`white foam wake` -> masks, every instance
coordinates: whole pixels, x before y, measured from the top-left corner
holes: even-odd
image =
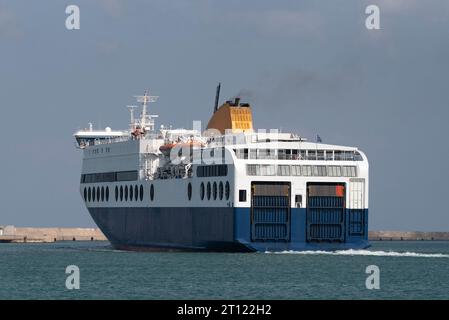
[[[377,256],[402,257],[414,257],[437,258],[449,258],[449,254],[437,253],[427,253],[405,252],[383,251],[379,251],[361,250],[347,249],[349,250],[325,251],[288,251],[274,252],[266,251],[266,253],[283,254],[288,254],[311,255],[331,255],[354,256]]]

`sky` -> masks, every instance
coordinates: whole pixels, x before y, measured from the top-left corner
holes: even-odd
[[[124,130],[130,121],[126,105],[134,104],[133,96],[148,88],[160,98],[151,111],[160,115],[157,123],[177,127],[191,128],[193,119],[207,122],[212,112],[216,85],[222,82],[222,100],[239,95],[253,106],[254,127],[267,129],[278,128],[312,139],[319,134],[324,143],[357,146],[368,155],[370,166],[369,229],[377,230],[449,231],[449,207],[446,201],[449,194],[449,125],[449,1],[391,0],[278,1],[160,0],[152,1],[90,0],[80,1],[42,0],[38,1],[0,0],[0,132],[4,142],[1,150],[0,225],[48,227],[94,226],[78,191],[82,154],[74,145],[73,133],[93,121],[95,128],[108,126]],[[365,8],[372,3],[380,8],[380,30],[367,30]],[[80,30],[67,30],[65,8],[73,4],[80,7]]]

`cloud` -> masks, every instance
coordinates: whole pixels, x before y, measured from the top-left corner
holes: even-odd
[[[17,39],[22,37],[24,33],[23,32],[19,25],[19,23],[16,15],[11,11],[7,9],[1,8],[0,9],[0,38],[10,38]]]

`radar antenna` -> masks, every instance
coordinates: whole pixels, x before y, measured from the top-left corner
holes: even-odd
[[[149,94],[149,90],[145,90],[144,95],[142,96],[135,96],[138,102],[142,103],[142,110],[140,124],[141,128],[145,131],[148,124],[150,132],[151,131],[154,130],[154,121],[155,120],[151,119],[158,116],[152,115],[147,115],[147,104],[149,103],[156,102],[159,97],[157,96],[152,96]],[[147,122],[148,119],[148,123]]]

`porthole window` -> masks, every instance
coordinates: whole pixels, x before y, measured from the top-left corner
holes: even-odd
[[[101,201],[103,202],[104,201],[105,191],[103,185],[101,188]]]
[[[216,200],[217,198],[217,184],[215,181],[213,184],[213,199]]]
[[[100,202],[100,188],[98,185],[96,194],[97,200],[97,202]]]
[[[201,200],[204,200],[205,190],[204,183],[202,182],[200,186],[200,194]]]
[[[207,184],[207,199],[210,200],[211,196],[211,185],[209,181]]]
[[[125,196],[125,201],[128,201],[128,186],[125,186],[124,196],[125,194],[124,198]]]
[[[139,196],[138,191],[138,187],[139,186],[135,185],[135,192],[134,190],[135,196],[135,201],[137,201]],[[142,191],[140,197],[142,202],[143,198],[143,189],[142,187]]]
[[[123,201],[123,186],[120,186],[120,201]]]
[[[96,194],[96,189],[94,186],[92,189],[92,202],[95,202]]]
[[[87,201],[87,188],[84,188],[83,194],[84,196],[84,201]]]
[[[132,185],[131,187],[130,185],[129,190],[130,196],[129,194],[130,201],[132,201],[134,197],[134,189]]]
[[[144,195],[144,190],[143,185],[140,185],[140,201],[143,201]],[[154,188],[153,190],[153,198],[154,196]],[[136,195],[136,201],[137,199],[137,193]],[[137,185],[136,188],[137,190]]]
[[[89,186],[88,191],[88,200],[90,203],[91,199],[91,189]]]
[[[219,186],[219,199],[222,200],[223,198],[223,194],[224,190],[223,186],[223,182],[220,181]]]
[[[226,181],[225,188],[225,194],[226,200],[229,200],[230,194],[230,186],[228,181]]]
[[[150,198],[152,202],[154,199],[154,188],[153,184],[151,184],[150,189]]]
[[[109,188],[107,185],[105,193],[105,197],[107,202],[109,201]]]
[[[118,186],[115,186],[115,200],[118,201]]]
[[[189,201],[190,199],[191,201],[192,193],[192,186],[190,182],[189,181],[187,191]]]

